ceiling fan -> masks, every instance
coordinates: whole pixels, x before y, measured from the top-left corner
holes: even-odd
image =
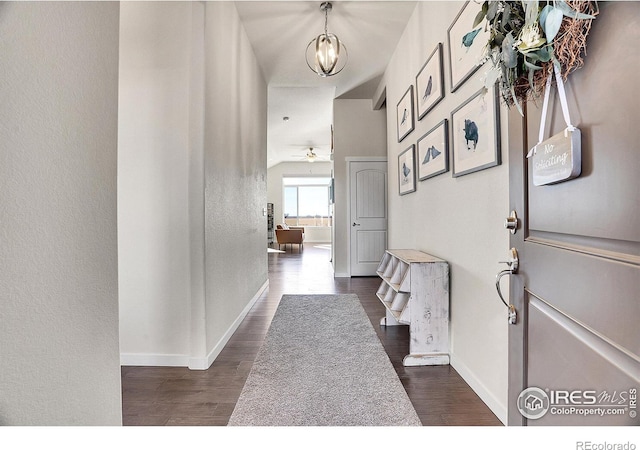
[[[314,152],[314,148],[310,146],[307,150],[306,154],[304,157],[300,157],[297,155],[291,155],[294,156],[298,156],[300,160],[305,160],[312,163],[313,162],[320,160],[328,160],[323,156],[321,156]]]

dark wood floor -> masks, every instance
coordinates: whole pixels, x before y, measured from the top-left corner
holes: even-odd
[[[252,366],[255,357],[263,341],[282,294],[310,294],[353,293],[357,294],[394,366],[421,420],[424,425],[503,425],[451,366],[402,367],[402,359],[408,351],[408,326],[381,327],[378,322],[384,314],[384,307],[374,295],[381,281],[377,278],[333,278],[330,261],[330,250],[328,246],[307,244],[302,252],[288,249],[286,253],[269,253],[269,287],[254,306],[211,367],[204,371],[192,371],[186,368],[160,367],[122,367],[123,425],[226,425]]]

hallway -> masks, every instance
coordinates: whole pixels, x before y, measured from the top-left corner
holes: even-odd
[[[263,341],[282,294],[313,294],[354,293],[358,295],[423,424],[437,426],[501,425],[501,423],[451,366],[403,367],[402,360],[408,349],[408,327],[380,327],[379,320],[384,314],[384,308],[375,295],[380,282],[376,277],[348,278],[333,278],[330,260],[330,246],[308,243],[300,253],[295,248],[284,253],[268,253],[269,286],[251,310],[224,349],[208,370],[194,371],[180,367],[122,367],[123,425],[226,425],[252,366],[253,361]]]

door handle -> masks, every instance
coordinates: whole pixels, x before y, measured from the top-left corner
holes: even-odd
[[[353,222],[352,226],[355,227],[356,226],[360,226],[361,224],[354,222]]]
[[[515,307],[511,304],[507,303],[503,296],[501,292],[500,283],[501,278],[506,275],[512,275],[518,272],[519,265],[519,261],[517,251],[514,247],[510,250],[511,254],[511,257],[509,261],[500,261],[500,263],[504,263],[508,265],[509,268],[501,271],[496,275],[496,286],[497,292],[501,300],[505,305],[508,309],[508,323],[514,325],[512,324],[516,324],[517,318]]]

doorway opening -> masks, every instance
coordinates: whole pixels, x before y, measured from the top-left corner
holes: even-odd
[[[279,219],[289,227],[304,227],[305,243],[312,243],[331,244],[332,239],[333,213],[331,189],[332,183],[330,177],[308,176],[300,176],[290,177],[284,176],[283,181],[283,217]]]

